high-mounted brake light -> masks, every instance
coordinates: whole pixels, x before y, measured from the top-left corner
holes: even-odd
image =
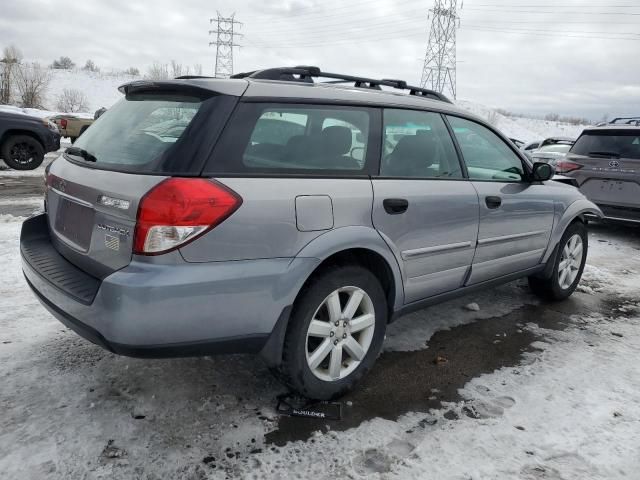
[[[557,173],[568,173],[582,168],[584,165],[567,160],[559,160],[556,164],[555,168]]]
[[[138,210],[134,239],[134,253],[144,255],[155,255],[162,254],[181,247],[194,240],[221,223],[238,209],[242,203],[241,197],[225,186],[217,182],[205,179],[191,178],[170,178],[157,185],[142,198]]]

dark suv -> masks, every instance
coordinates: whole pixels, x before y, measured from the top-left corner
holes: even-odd
[[[640,116],[630,118],[618,118],[607,124],[585,129],[564,159],[556,163],[557,172],[575,178],[582,193],[599,206],[608,220],[640,224]]]
[[[151,357],[258,351],[289,386],[312,398],[331,398],[346,391],[369,370],[381,349],[387,324],[403,313],[479,289],[527,276],[534,292],[557,301],[568,297],[577,287],[589,248],[585,214],[601,214],[575,187],[552,181],[553,167],[545,163],[531,165],[511,141],[482,120],[456,107],[440,94],[395,80],[376,80],[322,72],[317,67],[261,70],[232,79],[189,78],[157,82],[132,82],[120,88],[125,95],[52,164],[47,175],[46,213],[27,220],[22,227],[21,248],[25,277],[40,300],[61,321],[95,343],[119,354]],[[348,86],[312,81],[312,77],[344,81]]]
[[[33,170],[42,164],[45,154],[59,149],[61,137],[55,124],[47,120],[18,113],[12,113],[0,110],[0,158],[10,167],[17,170]]]

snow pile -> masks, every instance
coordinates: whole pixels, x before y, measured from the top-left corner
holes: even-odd
[[[554,136],[562,136],[576,139],[587,125],[573,125],[568,123],[532,118],[506,116],[494,109],[474,102],[462,100],[457,100],[456,104],[460,107],[484,119],[489,121],[498,129],[510,137],[526,142],[526,143]]]

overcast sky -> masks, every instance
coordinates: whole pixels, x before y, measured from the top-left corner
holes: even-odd
[[[217,2],[202,0],[81,0],[64,3],[57,0],[3,0],[0,9],[0,47],[17,44],[26,59],[48,63],[63,54],[82,65],[89,57],[104,69],[136,67],[143,71],[154,62],[168,62],[173,58],[185,64],[203,64],[205,74],[212,74],[216,48],[209,46],[209,17],[234,14],[243,24],[237,42],[243,46],[234,52],[235,72],[270,66],[317,65],[325,70],[387,78],[401,78],[419,84],[429,28],[428,11],[434,0],[221,0]],[[460,27],[457,31],[458,97],[513,111],[538,114],[553,112],[599,119],[604,115],[640,115],[640,1],[630,0],[465,0],[460,13]]]

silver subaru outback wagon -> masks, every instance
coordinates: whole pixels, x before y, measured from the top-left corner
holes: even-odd
[[[479,289],[527,276],[533,292],[558,301],[571,295],[579,282],[587,254],[587,214],[601,216],[600,210],[572,186],[552,180],[553,166],[530,163],[505,136],[483,121],[453,106],[443,95],[395,80],[378,80],[321,72],[316,66],[259,70],[229,79],[192,78],[127,83],[120,88],[125,97],[103,115],[47,170],[45,212],[24,222],[20,241],[25,278],[39,300],[57,319],[87,339],[115,353],[140,357],[167,357],[258,351],[277,375],[291,388],[310,398],[325,399],[342,395],[369,370],[381,350],[387,324],[406,312]]]

